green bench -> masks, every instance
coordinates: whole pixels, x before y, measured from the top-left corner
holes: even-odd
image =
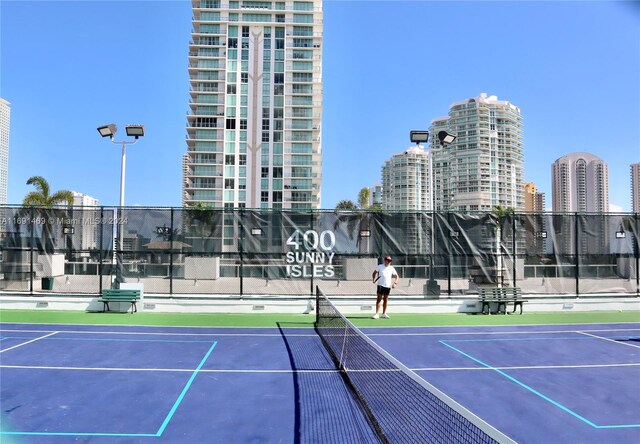
[[[137,302],[141,296],[141,291],[136,289],[104,289],[99,300],[98,301],[103,303],[103,312],[107,311],[111,311],[109,304],[111,302],[126,302],[131,303],[131,313],[137,312]]]
[[[497,313],[507,314],[507,306],[510,302],[514,304],[513,311],[510,313],[515,313],[516,309],[520,307],[520,315],[523,311],[523,303],[528,301],[522,298],[522,293],[520,288],[514,287],[479,287],[479,301],[481,305],[480,310],[481,314],[491,314],[491,303],[497,303]]]

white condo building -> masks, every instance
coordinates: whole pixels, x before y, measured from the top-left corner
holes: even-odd
[[[189,51],[190,111],[187,117],[187,152],[183,164],[183,205],[190,206],[199,203],[218,208],[280,208],[284,209],[321,208],[321,166],[322,69],[323,17],[322,1],[265,1],[193,0],[193,28]]]
[[[609,212],[608,167],[606,163],[599,158],[589,153],[583,152],[576,152],[561,157],[552,164],[552,208],[554,212],[581,212],[604,213]]]
[[[0,205],[7,205],[8,176],[9,137],[10,133],[10,103],[0,97]]]
[[[640,213],[640,163],[631,164],[630,171],[631,169],[631,211],[635,213]]]
[[[394,154],[391,159],[386,160],[382,168],[382,206],[384,210],[411,211],[432,210],[432,199],[433,195],[431,190],[432,178],[429,159],[430,153],[426,152],[421,146],[414,146],[401,153]]]
[[[490,211],[497,205],[522,210],[524,205],[523,186],[524,165],[522,119],[520,109],[507,101],[483,93],[476,97],[454,103],[450,107],[448,116],[434,119],[430,128],[431,138],[430,146],[433,156],[435,207],[437,211]],[[441,145],[438,139],[438,132],[443,130],[457,136],[456,140],[448,145]]]
[[[83,254],[88,256],[87,251],[98,247],[98,224],[87,222],[99,218],[99,201],[96,199],[83,193],[72,191],[73,197],[72,219],[73,223],[73,234],[72,236],[74,249],[83,250]]]
[[[382,206],[382,185],[379,181],[369,188],[369,198],[368,205],[370,206],[377,205]]]

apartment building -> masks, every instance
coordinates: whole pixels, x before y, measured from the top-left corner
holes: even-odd
[[[400,211],[417,211],[433,209],[432,174],[430,162],[430,153],[426,152],[422,146],[414,146],[401,153],[394,154],[391,159],[386,160],[382,168],[382,206],[385,210]]]
[[[598,157],[586,152],[575,152],[561,157],[552,164],[552,207],[554,212],[582,212],[605,213],[609,211],[608,165]]]
[[[509,102],[483,93],[476,97],[453,103],[447,116],[434,119],[430,127],[431,139],[430,146],[433,153],[433,158],[435,206],[437,211],[490,211],[497,205],[522,210],[524,206],[523,179],[524,168],[522,118],[520,109]],[[443,145],[435,136],[442,130],[458,136],[452,144]]]
[[[247,208],[304,209],[321,207],[321,171],[322,65],[323,21],[322,1],[247,1],[194,0],[192,37],[189,46],[190,111],[187,117],[187,152],[183,162],[183,205],[190,206],[199,203],[217,208]]]
[[[531,212],[540,213],[545,211],[545,194],[537,191],[537,187],[535,183],[531,182],[525,182],[523,185],[524,192],[523,209],[526,212]]]

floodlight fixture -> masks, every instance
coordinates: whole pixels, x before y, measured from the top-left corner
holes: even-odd
[[[359,234],[361,238],[366,238],[371,236],[371,234],[370,230],[360,230]]]
[[[252,228],[251,230],[251,234],[255,236],[258,236],[262,234],[262,232],[261,228]]]
[[[438,132],[438,138],[440,142],[441,145],[453,143],[457,137],[457,136],[454,135],[447,132],[447,131],[442,130]]]
[[[126,131],[127,135],[131,137],[135,137],[137,139],[140,137],[144,136],[144,126],[142,125],[127,125],[126,127]]]
[[[115,124],[109,124],[107,125],[101,126],[97,128],[98,131],[102,137],[108,137],[113,138],[115,134],[117,131],[117,125]]]
[[[411,142],[414,142],[419,145],[421,143],[425,143],[427,142],[429,137],[429,133],[428,131],[418,130],[413,130],[411,131],[410,132],[410,138]]]

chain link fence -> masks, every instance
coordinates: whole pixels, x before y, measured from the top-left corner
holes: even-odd
[[[640,225],[640,215],[628,213],[586,214],[516,213],[499,216],[483,213],[444,213],[422,212],[400,213],[330,210],[298,211],[191,208],[56,207],[52,208],[0,206],[0,291],[7,293],[99,294],[104,288],[118,287],[122,283],[142,284],[146,294],[176,298],[193,297],[310,296],[317,283],[330,295],[371,295],[371,273],[384,256],[391,255],[402,280],[396,293],[437,298],[477,293],[478,286],[518,286],[527,294],[579,296],[605,294],[640,295],[638,234]]]

